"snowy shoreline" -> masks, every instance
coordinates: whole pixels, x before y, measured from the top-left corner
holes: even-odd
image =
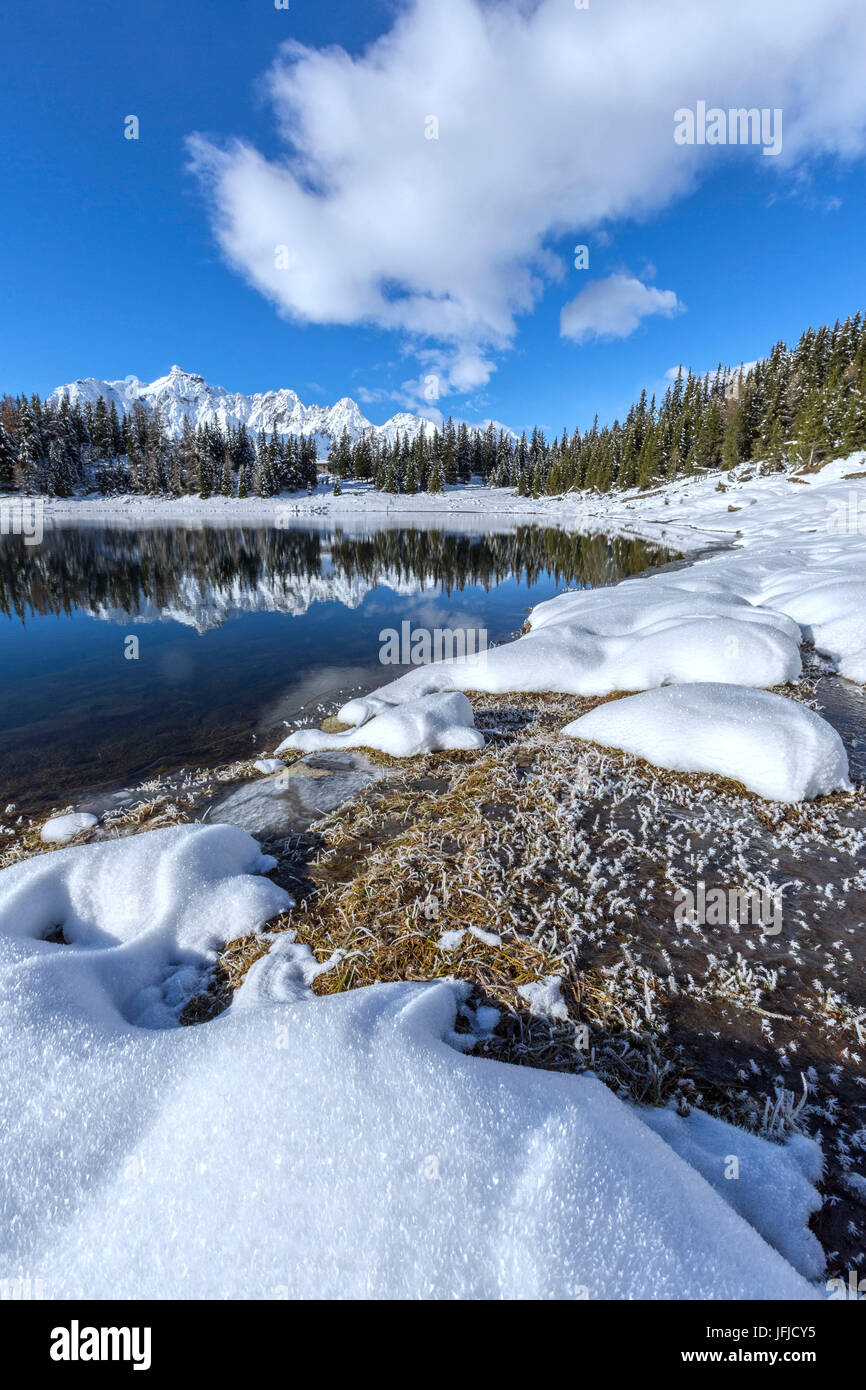
[[[772,886],[776,875],[844,857],[827,904],[845,935],[863,883],[862,791],[846,792],[836,746],[819,741],[820,765],[785,783],[820,796],[799,822],[782,809],[659,774],[566,736],[588,701],[617,697],[601,711],[624,711],[621,681],[676,693],[665,675],[676,660],[683,691],[724,673],[760,712],[782,698],[746,688],[800,679],[799,644],[809,642],[852,681],[866,680],[864,573],[866,491],[860,454],[800,479],[743,469],[640,497],[581,499],[580,528],[661,539],[694,562],[555,598],[535,609],[524,637],[495,649],[474,707],[430,666],[341,710],[361,747],[365,722],[398,720],[404,749],[423,758],[432,733],[451,772],[410,835],[370,850],[365,893],[330,883],[343,940],[317,930],[323,907],[298,914],[274,862],[245,830],[222,824],[166,824],[157,802],[144,818],[61,850],[41,845],[0,873],[0,975],[9,990],[0,1025],[7,1070],[0,1143],[14,1221],[0,1255],[44,1281],[51,1297],[453,1297],[813,1299],[822,1296],[825,1254],[808,1223],[821,1206],[819,1144],[776,1121],[797,1114],[794,1089],[829,1018],[837,1070],[857,1046],[863,1019],[837,990],[798,980],[793,966],[814,914],[812,896],[791,901],[791,938],[761,942],[753,926],[719,944],[702,923],[651,941],[667,964],[641,963],[641,926],[656,873],[687,885],[710,870]],[[759,1024],[744,1040],[771,1053],[757,1096],[777,1096],[749,1131],[728,1121],[755,1108],[740,1070],[716,1083],[740,1108],[710,1114],[700,1085],[679,1108],[664,1087],[666,1015],[686,994],[712,1037],[725,1021],[720,1002]],[[466,980],[503,979],[513,956],[525,1030],[547,1030],[556,1050],[581,1048],[564,997],[576,960],[598,951],[594,994],[608,981],[593,1021],[593,1070],[509,1065],[491,1049],[503,996],[479,999]],[[103,500],[48,504],[47,523],[273,520],[283,502]],[[312,988],[373,950],[370,924],[393,918],[398,972],[406,939],[440,962],[430,984],[375,970],[321,998]],[[252,951],[229,1007],[205,1025],[177,1028],[184,1008],[210,986],[227,941],[243,937]],[[307,498],[286,524],[381,524],[369,493],[319,513]],[[355,798],[316,824],[340,854],[342,819],[362,843],[374,813]],[[845,938],[809,945],[804,970],[827,966],[834,988],[846,989]],[[841,1146],[830,1175],[835,1202],[847,1188],[854,1125],[831,1110]],[[437,499],[401,517],[458,525],[468,514]],[[655,1096],[656,1109],[626,1102],[623,1081],[642,1057],[637,1093]],[[468,876],[448,848],[449,836],[474,835]],[[545,498],[531,514],[571,528],[576,518]],[[521,525],[523,498],[477,516]],[[510,804],[501,827],[466,809]],[[803,697],[792,733],[821,724]],[[433,714],[405,736],[413,705],[427,701]],[[616,966],[605,953],[630,923]],[[472,783],[475,759],[484,757],[486,782]],[[264,762],[263,790],[280,773]],[[731,1154],[743,1167],[727,1182]],[[715,541],[722,553],[696,560]]]
[[[679,550],[697,551],[729,534],[726,526],[696,529],[661,515],[625,515],[637,510],[631,494],[612,495],[608,500],[589,493],[534,499],[518,497],[512,488],[498,489],[475,484],[445,489],[444,494],[392,495],[377,492],[368,486],[346,482],[339,498],[324,486],[312,495],[289,494],[271,498],[182,497],[162,498],[135,495],[42,500],[45,527],[72,525],[123,525],[136,526],[181,525],[191,527],[234,525],[340,527],[350,534],[356,529],[428,526],[449,530],[472,531],[524,525],[552,526],[577,534],[605,533],[627,536]]]
[[[346,480],[338,497],[324,484],[312,494],[290,494],[268,498],[109,496],[40,499],[45,524],[226,525],[239,523],[282,526],[338,524],[351,532],[352,526],[412,526],[422,523],[463,528],[469,523],[486,527],[503,523],[550,525],[578,533],[606,531],[693,553],[715,543],[735,544],[741,537],[753,542],[756,529],[748,512],[754,507],[781,512],[780,504],[807,487],[828,502],[834,497],[847,504],[849,493],[865,498],[866,453],[858,452],[805,474],[792,467],[782,471],[763,471],[760,464],[741,464],[730,472],[683,478],[648,491],[587,492],[536,498],[519,497],[513,488],[492,488],[479,483],[446,488],[442,494],[393,495],[377,492],[369,485]],[[0,501],[13,502],[21,498],[7,493]]]
[[[851,789],[846,753],[837,734],[822,720],[781,695],[744,695],[744,687],[766,692],[795,686],[803,671],[801,646],[808,641],[845,678],[866,683],[866,494],[855,456],[805,476],[769,475],[755,479],[743,468],[715,482],[712,496],[692,482],[663,492],[656,508],[689,501],[706,532],[727,534],[730,548],[671,572],[653,571],[593,590],[566,591],[532,609],[525,633],[510,643],[452,662],[423,665],[341,708],[337,717],[354,731],[335,735],[302,729],[280,746],[307,749],[370,746],[399,757],[441,748],[467,747],[474,736],[469,706],[455,702],[456,691],[558,693],[599,698],[632,691],[630,698],[563,733],[589,737],[604,728],[603,741],[673,771],[716,772],[782,802]],[[631,498],[625,506],[651,512],[653,500]],[[662,696],[661,687],[683,688],[675,700]]]

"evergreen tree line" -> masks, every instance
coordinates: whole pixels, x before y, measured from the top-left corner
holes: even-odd
[[[159,409],[149,410],[139,401],[120,419],[113,400],[70,404],[66,395],[57,404],[34,396],[5,396],[0,404],[0,490],[63,497],[94,490],[105,495],[121,493],[178,496],[196,493],[202,496],[272,496],[317,486],[317,449],[312,438],[249,432],[244,424],[224,429],[214,422],[194,429],[185,418],[180,439],[169,438]]]
[[[539,429],[518,438],[492,428],[473,434],[449,420],[441,430],[391,444],[365,438],[353,446],[346,435],[332,446],[328,465],[338,478],[370,479],[378,489],[391,493],[440,492],[445,484],[468,482],[473,475],[492,487],[514,487],[521,496],[559,495],[574,490],[646,489],[680,477],[728,469],[744,461],[762,461],[771,468],[815,466],[829,458],[866,448],[866,325],[860,312],[831,328],[807,329],[793,350],[781,342],[749,372],[719,370],[704,376],[680,372],[667,388],[660,404],[644,391],[623,420],[600,429],[597,416],[591,428],[548,441]]]
[[[549,441],[539,429],[518,438],[491,425],[482,431],[449,420],[435,430],[390,441],[371,432],[352,442],[347,431],[331,442],[327,463],[337,493],[347,478],[370,483],[391,494],[437,493],[475,478],[490,486],[514,487],[521,496],[559,495],[574,490],[646,489],[676,478],[731,468],[743,461],[764,461],[769,467],[810,466],[866,447],[866,323],[860,312],[833,326],[805,330],[794,349],[780,341],[750,372],[679,373],[659,402],[644,391],[622,422],[567,433]],[[186,420],[180,440],[168,440],[158,409],[150,412],[139,402],[121,421],[113,403],[51,404],[34,397],[5,397],[0,405],[0,489],[68,496],[91,487],[107,493],[132,491],[156,495],[272,495],[316,486],[318,454],[313,439],[271,436],[211,424],[193,430]]]

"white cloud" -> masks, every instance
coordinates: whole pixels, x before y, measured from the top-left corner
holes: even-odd
[[[497,354],[512,343],[518,317],[532,309],[546,285],[574,275],[548,249],[561,232],[600,245],[605,225],[624,217],[643,217],[667,205],[723,159],[748,159],[777,173],[827,151],[859,156],[864,150],[866,6],[859,0],[724,0],[700,5],[687,0],[608,0],[583,11],[561,0],[406,0],[392,29],[357,58],[335,47],[318,51],[293,43],[284,46],[268,77],[268,89],[286,151],[282,159],[268,159],[247,143],[191,138],[192,160],[208,192],[215,232],[226,259],[289,318],[321,324],[375,325],[435,352],[443,391],[473,391],[488,381]],[[672,113],[700,99],[719,105],[785,109],[785,147],[780,160],[762,160],[759,151],[675,145]],[[439,120],[439,139],[424,138],[431,114]],[[276,247],[288,250],[277,267]]]
[[[645,286],[639,279],[627,274],[615,274],[591,284],[561,310],[561,335],[578,343],[594,337],[625,338],[635,330],[643,318],[655,315],[671,317],[684,309],[674,291]]]

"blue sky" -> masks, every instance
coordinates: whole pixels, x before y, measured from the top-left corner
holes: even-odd
[[[589,114],[565,101],[544,107],[545,91],[570,76],[533,72],[532,43],[550,61],[549,35],[527,29],[515,51],[526,54],[526,93],[516,64],[511,95],[529,111],[512,130],[505,116],[473,140],[473,116],[457,61],[474,55],[474,0],[440,0],[448,21],[419,101],[443,106],[441,141],[388,144],[414,80],[432,45],[421,16],[401,51],[385,56],[381,83],[362,62],[351,101],[325,132],[341,59],[307,62],[304,87],[287,75],[280,90],[300,93],[315,134],[306,169],[277,211],[280,176],[258,170],[250,153],[219,163],[224,141],[242,138],[273,172],[287,153],[262,84],[282,42],[290,38],[315,51],[339,45],[356,59],[411,6],[379,0],[293,0],[287,12],[264,0],[143,0],[136,5],[8,1],[4,8],[5,80],[0,91],[3,202],[0,390],[46,392],[77,376],[154,378],[178,364],[234,391],[292,386],[308,404],[354,395],[377,423],[402,408],[424,408],[417,385],[431,369],[443,385],[439,409],[472,420],[492,416],[522,430],[538,423],[551,432],[620,414],[643,386],[654,390],[677,362],[701,369],[757,357],[779,338],[864,307],[864,100],[847,77],[864,66],[858,0],[828,0],[829,27],[816,47],[814,5],[787,0],[787,64],[773,65],[773,30],[745,33],[752,20],[744,0],[729,0],[731,82],[713,32],[695,31],[688,51],[713,50],[713,69],[668,54],[662,32],[640,109],[598,109],[576,49],[574,81]],[[779,161],[753,149],[675,152],[667,134],[674,92],[686,106],[699,98],[785,108],[792,151]],[[626,336],[569,341],[560,334],[560,310],[591,283],[623,275],[676,297],[677,313],[648,315]],[[253,284],[268,278],[255,242],[260,215],[280,226],[309,222],[299,248],[327,307],[317,323],[318,289],[303,301],[290,289],[281,310]],[[594,45],[592,63],[609,63],[611,85],[622,79],[630,0],[607,0],[608,14],[568,15],[575,44]],[[420,334],[404,305],[405,237],[417,246],[421,308],[443,294],[472,325],[450,338],[432,312]],[[645,134],[658,106],[659,175],[641,185]],[[205,178],[190,173],[188,137],[196,131],[208,138]],[[341,192],[310,203],[310,186],[324,188],[335,166],[350,168]],[[568,0],[542,0],[550,26],[564,24]],[[493,33],[489,50],[505,64],[514,35]],[[215,237],[220,220],[231,223],[234,267]],[[432,213],[393,212],[405,189]],[[519,240],[523,189],[538,214]],[[571,247],[590,246],[590,270],[572,268]],[[519,308],[506,304],[524,273],[532,284]],[[123,139],[124,117],[140,117],[140,140]],[[537,174],[548,155],[562,167],[552,182]],[[755,53],[751,78],[740,78],[745,42]],[[456,361],[484,359],[472,382]],[[517,6],[515,25],[540,8],[530,1]],[[547,258],[542,269],[525,246],[534,239]],[[503,261],[476,297],[475,286],[499,258]],[[478,233],[478,214],[492,205],[490,226]],[[680,153],[693,162],[686,178],[673,162]],[[382,220],[396,225],[393,245],[382,234]],[[461,123],[461,149],[446,138]],[[370,288],[394,276],[381,297]],[[246,174],[241,202],[233,181]]]

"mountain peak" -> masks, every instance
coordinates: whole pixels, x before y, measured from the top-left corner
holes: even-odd
[[[209,385],[201,375],[186,372],[175,363],[168,374],[147,384],[133,375],[118,381],[101,381],[90,377],[56,388],[48,398],[58,403],[65,394],[72,403],[95,402],[100,397],[116,406],[119,413],[127,413],[138,402],[151,411],[158,404],[167,434],[179,438],[186,419],[194,429],[203,424],[219,424],[221,428],[236,428],[242,423],[252,432],[284,435],[313,435],[321,450],[326,450],[331,439],[347,431],[353,442],[370,431],[393,442],[398,432],[412,436],[435,427],[431,420],[404,411],[380,426],[372,425],[352,398],[343,396],[334,406],[305,406],[290,387],[249,395],[228,392],[222,387]]]
[[[199,374],[188,372],[175,363],[170,369],[168,380],[182,378],[189,381],[204,383],[206,379]]]

